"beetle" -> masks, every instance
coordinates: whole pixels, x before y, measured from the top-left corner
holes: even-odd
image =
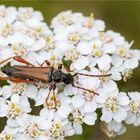
[[[50,62],[47,60],[44,61],[40,66],[36,66],[29,62],[19,56],[13,56],[15,57],[11,57],[0,62],[0,65],[12,59],[16,61],[27,65],[23,66],[19,66],[17,65],[11,66],[9,66],[5,68],[1,68],[1,71],[10,77],[0,77],[0,80],[9,80],[13,82],[19,83],[23,82],[28,83],[33,83],[39,81],[40,81],[43,83],[51,83],[49,88],[49,92],[50,91],[46,100],[47,100],[50,94],[51,90],[55,90],[56,86],[56,83],[58,83],[62,82],[66,84],[67,85],[71,84],[73,87],[85,90],[86,91],[91,92],[95,94],[98,94],[86,88],[80,87],[74,84],[74,77],[78,75],[88,76],[93,77],[102,77],[109,76],[112,74],[102,75],[92,75],[80,73],[76,73],[73,75],[69,72],[70,73],[66,73],[62,72],[61,67],[62,69],[62,64],[59,65],[57,70],[54,70],[54,68],[50,66]],[[47,66],[43,66],[46,62]]]

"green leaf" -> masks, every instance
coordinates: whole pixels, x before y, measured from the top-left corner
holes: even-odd
[[[65,60],[65,57],[62,58],[62,63],[66,70],[69,71],[70,71],[70,66],[72,62],[71,60]]]

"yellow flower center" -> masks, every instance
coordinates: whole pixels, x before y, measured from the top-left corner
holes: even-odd
[[[99,32],[99,36],[101,40],[105,43],[110,43],[114,40],[113,39],[111,36],[105,34],[105,32]]]
[[[85,100],[90,101],[93,99],[94,95],[95,94],[90,92],[84,91],[83,90],[83,95],[85,99]],[[92,91],[94,91],[93,89]]]
[[[97,48],[95,50],[94,48],[92,52],[93,56],[97,57],[101,57],[103,52],[102,51],[101,49]]]
[[[62,123],[57,122],[56,124],[55,122],[49,130],[50,134],[53,138],[57,138],[61,136],[64,136],[64,127],[60,124]]]
[[[13,119],[14,119],[19,116],[20,116],[20,115],[22,111],[20,106],[15,104],[15,102],[14,104],[12,101],[11,106],[8,113],[7,117]]]
[[[73,24],[73,22],[69,16],[67,17],[63,15],[61,15],[58,20],[60,24],[65,25],[63,26],[68,26]]]
[[[140,103],[135,101],[131,101],[129,105],[129,106],[131,110],[134,114],[139,116],[140,114]]]
[[[69,118],[70,120],[75,122],[78,123],[82,124],[83,122],[83,116],[79,110],[77,109],[76,109],[71,113],[73,114],[70,114]]]
[[[1,33],[0,34],[5,37],[6,37],[13,34],[14,32],[13,28],[12,28],[7,22],[1,31]]]
[[[55,47],[55,41],[53,37],[48,35],[45,36],[46,45],[47,43],[46,50],[48,51],[53,50]]]
[[[125,82],[132,77],[133,71],[131,69],[127,69],[125,70],[124,70],[122,74],[123,76],[123,81]]]
[[[68,37],[68,39],[70,42],[71,43],[74,45],[78,45],[79,41],[80,43],[81,38],[80,34],[76,32],[75,33],[71,33]]]
[[[116,97],[114,95],[113,97],[109,97],[106,101],[105,104],[105,108],[109,111],[113,112],[117,112],[119,107],[119,103]]]
[[[51,66],[55,68],[56,70],[58,67],[60,63],[61,65],[61,61],[60,58],[54,55],[52,55],[50,59]]]
[[[78,58],[80,54],[81,53],[77,51],[76,48],[72,48],[68,50],[65,55],[67,60],[71,60],[72,62],[78,59]]]
[[[119,53],[120,57],[127,58],[131,58],[132,56],[131,52],[127,49],[123,47],[122,47],[118,49],[118,55]]]
[[[38,28],[30,28],[27,30],[27,34],[31,37],[36,39],[37,41],[40,37],[40,35],[42,31],[42,28],[40,27],[36,27]]]
[[[1,133],[0,140],[14,140],[12,136],[12,134],[6,133],[2,134]]]
[[[40,135],[40,131],[37,123],[30,123],[27,127],[25,131],[27,135],[28,135],[33,138],[35,138],[39,136]]]
[[[24,83],[12,83],[12,92],[13,94],[17,94],[21,95],[25,90],[26,88],[26,84]]]

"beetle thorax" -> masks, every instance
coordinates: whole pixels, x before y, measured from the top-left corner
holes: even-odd
[[[71,74],[70,73],[66,74],[59,70],[56,70],[53,74],[53,76],[54,82],[58,83],[59,82],[64,82],[66,84],[72,84],[73,82],[73,78]]]

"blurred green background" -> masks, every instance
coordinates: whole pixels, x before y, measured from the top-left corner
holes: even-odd
[[[43,13],[45,20],[48,24],[49,25],[52,18],[58,14],[60,12],[66,10],[72,10],[75,12],[81,12],[86,15],[88,16],[92,12],[94,12],[95,16],[95,18],[102,19],[106,22],[107,29],[110,29],[120,33],[124,36],[125,36],[128,41],[134,40],[135,42],[133,46],[133,48],[139,48],[140,50],[140,1],[128,0],[130,1],[119,1],[121,0],[115,1],[111,0],[107,1],[93,1],[95,0],[87,1],[74,0],[72,1],[68,0],[62,1],[56,0],[58,1],[49,0],[51,1],[43,0],[45,1],[37,0],[39,1],[28,0],[22,1],[24,0],[14,0],[16,1],[11,0],[7,1],[8,0],[0,0],[0,4],[3,4],[7,6],[14,6],[19,7],[21,6],[32,7],[36,10],[40,10]],[[98,121],[96,125],[97,126],[92,127],[86,126],[84,126],[84,132],[82,136],[78,136],[69,138],[66,139],[68,140],[90,140],[88,139],[97,140],[108,140],[107,136],[106,136],[100,131]],[[136,68],[138,69],[134,70],[134,74],[132,78],[126,83],[121,83],[120,87],[121,87],[120,91],[140,91],[140,68]],[[140,127],[133,127],[132,125],[128,125],[130,126],[127,126],[127,132],[124,134],[115,138],[119,140],[124,139],[130,140],[135,139],[140,140]],[[0,128],[4,127],[3,126],[2,123],[2,119],[0,119]]]

